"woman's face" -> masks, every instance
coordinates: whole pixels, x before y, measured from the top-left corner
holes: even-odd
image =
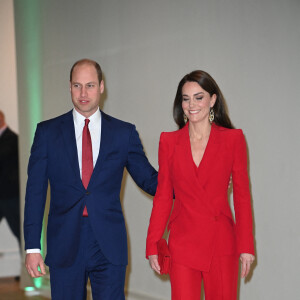
[[[209,114],[210,108],[214,106],[216,100],[216,96],[214,93],[212,96],[206,91],[196,82],[187,82],[183,85],[182,92],[182,108],[185,114],[191,123],[205,122],[209,122]]]

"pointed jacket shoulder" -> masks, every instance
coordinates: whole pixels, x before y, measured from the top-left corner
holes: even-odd
[[[231,140],[233,141],[238,139],[239,140],[242,136],[243,138],[243,131],[240,129],[231,129],[220,126],[213,123],[212,128],[212,133],[210,139],[212,144],[219,144],[223,142]],[[184,127],[178,130],[170,132],[162,132],[160,138],[160,142],[162,143],[166,143],[170,146],[175,145],[189,146],[189,135],[188,122]]]
[[[187,125],[182,128],[175,131],[167,132],[162,132],[160,137],[160,141],[163,142],[171,143],[175,143],[179,142],[186,137],[187,134],[188,136],[188,127]]]

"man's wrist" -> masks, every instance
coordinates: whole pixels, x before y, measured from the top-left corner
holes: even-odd
[[[35,253],[41,253],[41,250],[37,248],[33,249],[26,249],[26,254]]]

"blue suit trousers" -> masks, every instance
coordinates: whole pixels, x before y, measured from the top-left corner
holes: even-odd
[[[89,222],[89,217],[83,217],[81,228],[80,237],[80,245],[78,254],[75,262],[71,267],[65,268],[58,268],[50,267],[51,296],[53,300],[85,300],[87,296],[87,285],[88,277],[90,280],[93,300],[125,300],[124,291],[124,286],[126,269],[126,265],[114,265],[109,262],[102,253],[101,248],[94,236],[94,234]]]

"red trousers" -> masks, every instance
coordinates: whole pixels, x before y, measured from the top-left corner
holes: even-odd
[[[172,300],[200,300],[201,296],[201,290],[202,278],[204,286],[205,300],[236,300],[237,294],[238,269],[239,265],[239,257],[236,255],[229,256],[215,256],[212,260],[210,270],[209,272],[205,272],[174,263],[172,263],[170,274],[172,296]]]

